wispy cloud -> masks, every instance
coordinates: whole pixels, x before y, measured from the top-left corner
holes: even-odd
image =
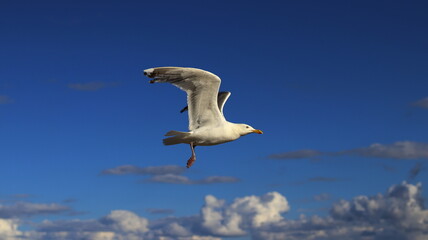
[[[116,82],[111,82],[95,81],[91,81],[93,82],[81,83],[74,83],[68,84],[68,87],[75,90],[82,91],[95,91],[99,90],[103,88],[116,86],[119,84]]]
[[[140,167],[132,165],[123,165],[117,167],[104,170],[100,173],[103,175],[154,175],[175,174],[175,175],[182,174],[185,170],[185,168],[180,166],[172,165],[158,166]]]
[[[340,155],[357,155],[365,157],[385,158],[400,159],[415,159],[428,158],[428,143],[415,142],[409,141],[402,141],[391,144],[386,144],[374,143],[368,147],[349,150],[337,153]]]
[[[404,160],[415,159],[428,159],[428,143],[417,142],[407,141],[400,141],[390,144],[386,144],[374,143],[367,147],[358,148],[347,150],[340,151],[336,152],[323,152],[315,150],[303,150],[288,152],[283,153],[279,154],[270,155],[269,158],[274,159],[282,159],[286,160],[288,159],[311,158],[323,156],[357,156],[375,158],[379,158],[400,159]]]
[[[72,211],[70,207],[62,205],[56,203],[46,204],[36,203],[22,202],[18,202],[11,205],[0,205],[0,218],[13,218],[30,217],[38,215],[43,215],[60,214],[69,213]]]
[[[10,96],[4,95],[0,95],[0,104],[10,104],[14,102],[14,100],[9,97]]]
[[[196,180],[192,180],[185,176],[172,174],[165,174],[163,175],[157,175],[143,181],[142,182],[162,183],[177,184],[187,184],[191,185],[204,184],[230,183],[234,183],[239,181],[239,179],[234,177],[222,176],[211,176],[201,179]]]
[[[421,99],[411,104],[417,107],[428,109],[428,97]]]
[[[193,180],[186,176],[181,175],[185,172],[186,168],[179,166],[172,165],[158,166],[140,167],[132,165],[123,165],[117,167],[104,170],[101,173],[101,175],[148,175],[152,176],[139,182],[144,183],[155,183],[178,184],[186,184],[190,185],[205,184],[230,183],[234,183],[239,181],[239,179],[234,177],[224,176],[209,176],[202,179]]]

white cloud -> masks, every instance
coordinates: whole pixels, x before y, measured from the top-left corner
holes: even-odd
[[[148,220],[140,217],[134,213],[129,211],[121,210],[115,210],[105,217],[101,219],[101,222],[116,232],[128,233],[133,233],[137,235],[141,234],[148,231]]]
[[[72,240],[76,239],[83,240],[127,240],[123,238],[122,238],[113,232],[31,232],[31,233],[28,238],[28,239],[41,240]]]
[[[286,220],[257,229],[254,233],[254,238],[257,239],[277,240],[282,239],[304,239],[335,240],[344,239],[355,240],[360,239],[383,240],[396,240],[400,239],[404,240],[423,239],[428,239],[428,211],[424,207],[421,195],[421,184],[415,185],[404,183],[396,185],[389,188],[386,194],[378,194],[374,196],[358,196],[349,201],[342,200],[334,204],[330,212],[330,216],[322,218],[315,216],[308,218],[304,216],[297,220]]]
[[[18,221],[13,219],[0,219],[0,240],[14,240],[21,239],[20,236],[22,236],[22,231],[21,233],[18,229]]]
[[[209,233],[214,235],[229,236],[237,236],[244,235],[247,233],[239,226],[242,221],[242,216],[241,216],[235,212],[225,211],[224,207],[225,203],[223,200],[219,200],[213,196],[210,195],[205,198],[205,206],[201,209],[202,221],[202,225]]]
[[[226,206],[224,201],[216,199],[215,197],[210,195],[205,198],[205,206],[201,209],[202,226],[209,232],[215,235],[224,236],[234,236],[245,235],[247,229],[257,228],[263,225],[279,221],[283,219],[281,214],[289,210],[289,206],[285,197],[275,191],[261,196],[249,196],[241,198],[237,198],[231,205]]]
[[[30,231],[18,231],[18,221],[10,219],[0,219],[0,240],[14,240],[20,237],[36,240],[67,240],[71,239],[90,240],[193,240],[219,240],[223,237],[249,236],[254,240],[351,240],[420,240],[428,238],[428,210],[425,209],[421,192],[421,184],[412,185],[405,182],[390,187],[385,194],[379,194],[372,196],[357,196],[350,200],[341,200],[333,205],[327,217],[313,216],[308,217],[303,215],[298,219],[292,220],[286,219],[281,215],[289,211],[290,207],[285,197],[279,193],[273,192],[260,196],[248,196],[237,198],[230,203],[211,195],[205,196],[205,203],[201,210],[200,214],[184,217],[168,217],[150,221],[130,211],[120,210],[113,211],[105,217],[93,220],[44,221],[38,224],[33,223],[37,229]]]
[[[414,230],[417,229],[423,230],[428,228],[428,211],[424,209],[423,202],[421,195],[421,184],[416,185],[408,184],[404,182],[404,183],[390,187],[388,191],[385,195],[379,194],[373,197],[363,196],[356,197],[351,201],[347,201],[343,200],[333,206],[331,214],[334,218],[342,220],[355,222],[360,221],[370,221],[380,223],[389,223],[392,225],[397,225],[404,229],[410,228]]]
[[[68,239],[97,240],[141,240],[146,232],[149,231],[148,226],[149,222],[147,219],[140,217],[133,212],[122,210],[115,210],[106,216],[96,220],[82,220],[60,221],[45,221],[37,226],[37,231],[32,233],[32,239],[39,239],[48,240],[53,239],[57,240]]]

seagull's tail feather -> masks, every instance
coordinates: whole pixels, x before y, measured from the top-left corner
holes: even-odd
[[[191,133],[178,131],[172,130],[168,132],[163,136],[168,136],[183,135],[188,135]]]
[[[191,134],[189,132],[185,132],[175,131],[173,130],[166,133],[165,136],[173,136],[168,138],[163,139],[163,144],[166,145],[173,145],[183,143],[187,143],[189,142],[185,139]]]

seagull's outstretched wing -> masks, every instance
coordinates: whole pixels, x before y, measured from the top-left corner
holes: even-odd
[[[223,111],[224,105],[228,98],[230,97],[231,93],[232,92],[220,92],[218,93],[217,102],[218,106],[221,113],[223,114]],[[180,109],[180,113],[182,113],[188,110],[188,105],[181,110]]]
[[[194,68],[168,67],[160,67],[158,68],[152,68],[144,70],[145,75],[153,79],[149,83],[164,82],[173,84],[187,93],[187,98],[189,121],[189,130],[192,131],[201,127],[217,125],[226,120],[221,113],[217,101],[217,97],[219,88],[221,81],[219,77],[209,72]]]

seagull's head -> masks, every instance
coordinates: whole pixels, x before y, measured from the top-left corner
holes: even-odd
[[[242,136],[252,133],[263,134],[263,132],[261,130],[255,129],[247,124],[237,124],[238,128],[238,130],[241,136]]]

